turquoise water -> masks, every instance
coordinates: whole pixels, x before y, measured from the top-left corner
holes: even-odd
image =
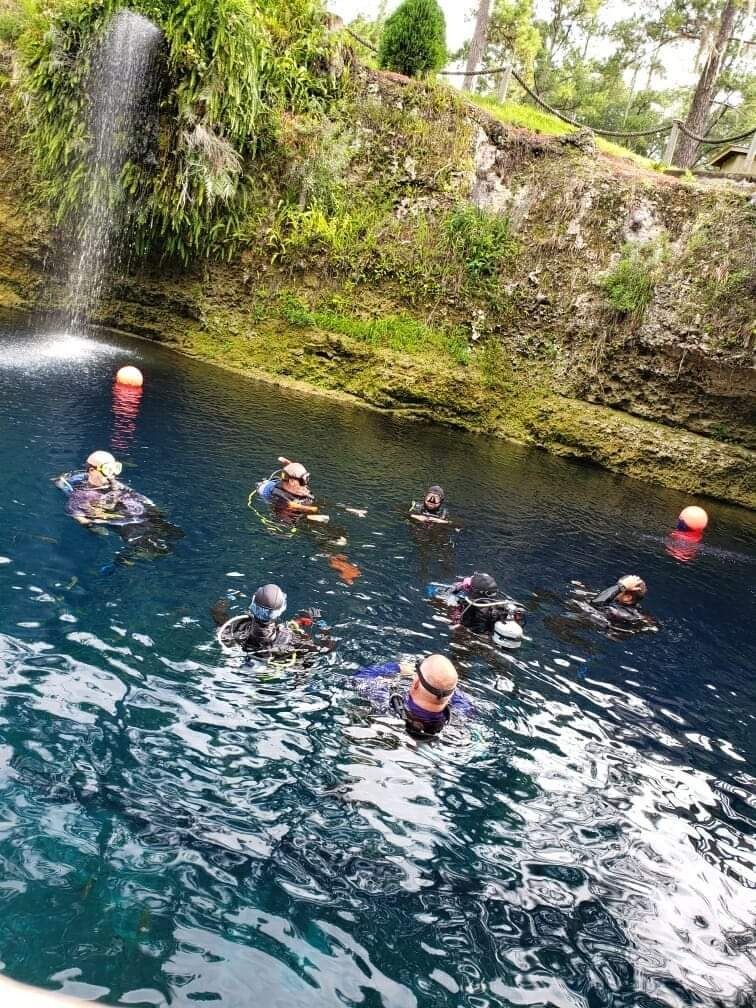
[[[753,616],[756,522],[748,512],[708,503],[712,528],[695,562],[682,565],[664,552],[664,536],[687,497],[487,439],[411,424],[256,384],[145,344],[114,338],[76,345],[8,331],[0,339],[0,775],[0,960],[11,977],[95,1000],[126,1005],[405,1006],[725,1006],[753,1004],[755,967],[754,763],[756,759]],[[290,609],[318,604],[334,629],[336,655],[307,673],[256,670],[220,656],[207,609],[224,592],[246,592],[277,579],[289,591]],[[124,479],[159,503],[186,534],[167,555],[102,572],[122,545],[116,536],[97,537],[71,522],[50,477],[77,466],[91,449],[111,447],[126,463]],[[364,661],[451,647],[478,712],[474,723],[453,725],[438,744],[415,744],[392,717],[357,692],[351,672]],[[424,586],[477,568],[489,569],[530,611],[526,645],[512,657],[465,648],[423,598]],[[334,519],[329,527],[278,538],[246,508],[246,494],[282,452],[306,461]],[[575,579],[599,590],[625,571],[644,574],[659,633],[612,641],[570,619],[565,601]],[[410,500],[438,480],[463,527],[451,542],[421,536],[404,518]],[[112,375],[121,363],[138,363],[148,379],[139,404],[112,403]],[[332,565],[335,554],[362,569],[350,586]],[[336,507],[339,503],[369,508],[364,520]]]

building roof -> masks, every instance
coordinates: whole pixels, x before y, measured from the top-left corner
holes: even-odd
[[[747,155],[750,147],[747,145],[739,144],[728,147],[714,155],[711,159],[709,163],[711,166],[715,166],[728,157],[736,155]]]

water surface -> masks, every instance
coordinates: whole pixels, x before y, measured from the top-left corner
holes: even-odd
[[[756,758],[753,620],[754,517],[744,511],[707,503],[713,526],[694,564],[681,564],[664,553],[663,537],[687,497],[500,442],[405,422],[264,386],[121,337],[72,344],[10,331],[0,335],[0,789],[0,958],[11,977],[123,1005],[408,1006],[724,1006],[753,1004],[755,965],[754,765]],[[248,594],[269,579],[285,585],[292,609],[318,604],[335,630],[337,654],[307,675],[278,671],[262,676],[220,656],[207,607],[226,591]],[[186,534],[171,555],[102,573],[121,544],[115,536],[94,536],[67,519],[50,477],[79,465],[92,449],[110,447],[126,464],[124,478],[161,505]],[[350,674],[363,661],[452,648],[479,714],[473,724],[453,726],[439,743],[416,745],[386,711],[373,711]],[[462,648],[423,598],[424,585],[477,569],[487,569],[531,611],[527,643],[514,658]],[[246,508],[247,493],[283,453],[305,461],[335,520],[329,528],[276,537]],[[660,633],[613,641],[564,619],[572,580],[600,589],[626,571],[644,575]],[[409,502],[432,482],[441,482],[463,527],[451,543],[424,538],[404,517]],[[122,362],[140,365],[147,384],[139,404],[113,400],[112,375]],[[329,563],[335,553],[361,568],[362,576],[348,586]],[[340,502],[370,509],[364,521],[337,508]]]

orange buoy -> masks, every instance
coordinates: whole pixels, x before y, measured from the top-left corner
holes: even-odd
[[[143,384],[143,376],[140,370],[133,366],[124,366],[119,369],[116,376],[116,383],[119,384],[132,387],[141,387]]]
[[[680,514],[678,520],[678,530],[694,532],[701,534],[708,524],[708,517],[707,513],[703,508],[696,506],[687,506]]]

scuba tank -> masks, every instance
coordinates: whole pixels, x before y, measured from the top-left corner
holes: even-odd
[[[505,622],[499,621],[495,624],[492,636],[493,642],[498,646],[511,650],[519,648],[524,637],[524,632],[522,626],[513,619]]]
[[[505,607],[507,619],[497,621],[493,629],[492,638],[497,645],[510,650],[519,648],[524,638],[523,625],[525,621],[525,610],[514,603],[508,602]]]

